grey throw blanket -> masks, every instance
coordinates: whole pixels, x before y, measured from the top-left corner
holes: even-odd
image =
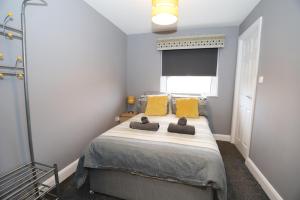
[[[222,159],[219,155],[212,151],[206,149],[200,148],[187,147],[180,145],[149,143],[127,140],[129,139],[118,139],[107,137],[102,137],[92,142],[87,149],[84,154],[80,159],[75,177],[78,189],[85,182],[88,174],[88,168],[117,170],[149,176],[171,181],[188,184],[194,186],[210,186],[217,191],[218,200],[226,200],[226,179]]]
[[[98,169],[116,170],[156,178],[167,181],[182,183],[197,187],[211,187],[215,190],[219,200],[227,200],[227,190],[225,170],[222,159],[215,141],[206,123],[201,124],[197,121],[191,121],[192,125],[196,125],[196,135],[168,134],[166,131],[168,124],[174,119],[165,117],[165,121],[159,121],[161,125],[160,129],[156,132],[139,131],[129,128],[129,122],[126,122],[112,129],[95,139],[91,143],[86,149],[80,159],[75,177],[78,188],[86,181],[89,168]],[[151,120],[157,120],[154,116]],[[139,117],[137,117],[131,120],[135,120]]]

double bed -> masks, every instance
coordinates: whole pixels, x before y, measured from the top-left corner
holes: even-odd
[[[169,123],[176,123],[178,119],[175,115],[171,114],[164,116],[157,117],[153,116],[148,117],[151,122],[158,122],[160,126],[158,131],[149,131],[137,130],[129,128],[130,121],[139,121],[144,114],[140,114],[127,121],[120,124],[109,130],[93,140],[86,149],[80,159],[76,174],[77,187],[79,187],[88,179],[90,183],[90,190],[123,199],[134,200],[151,200],[155,199],[168,200],[211,200],[215,199],[226,200],[227,196],[226,176],[222,158],[215,140],[209,128],[208,121],[205,117],[201,116],[195,119],[188,119],[188,124],[195,126],[195,135],[190,135],[171,133],[167,131]]]

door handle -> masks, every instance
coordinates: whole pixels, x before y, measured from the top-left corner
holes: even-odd
[[[252,97],[250,96],[245,96],[249,99],[252,99]]]

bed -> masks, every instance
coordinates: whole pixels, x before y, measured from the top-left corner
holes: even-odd
[[[90,188],[92,191],[105,194],[123,199],[134,200],[150,200],[154,199],[169,200],[211,200],[216,199],[223,200],[227,200],[227,193],[226,176],[222,158],[215,140],[209,128],[207,119],[202,116],[196,119],[188,119],[188,125],[195,125],[196,135],[188,135],[172,133],[168,133],[167,129],[170,122],[176,123],[178,119],[175,115],[171,114],[165,116],[159,117],[152,116],[147,118],[152,122],[159,122],[160,126],[157,132],[130,129],[129,126],[130,121],[139,121],[144,114],[140,114],[127,121],[109,130],[93,140],[84,152],[79,162],[76,174],[76,180],[78,188],[88,179],[90,183]]]

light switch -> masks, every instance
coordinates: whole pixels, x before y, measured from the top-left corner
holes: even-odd
[[[258,81],[258,83],[262,84],[264,81],[264,77],[263,76],[259,76]]]

